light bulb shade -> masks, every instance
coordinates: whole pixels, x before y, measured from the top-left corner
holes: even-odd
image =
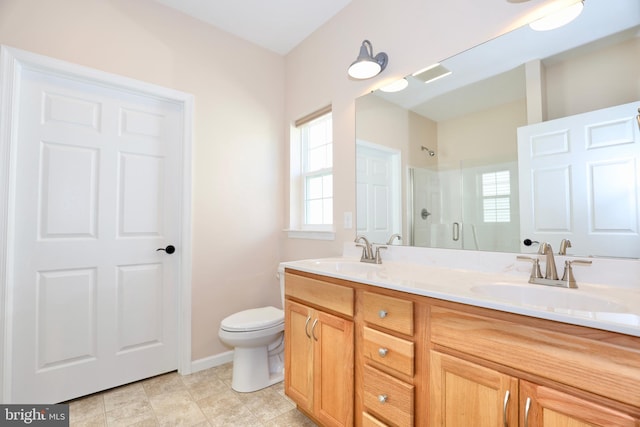
[[[393,93],[401,91],[405,89],[409,84],[407,79],[405,78],[401,78],[391,83],[380,88],[381,91],[389,93]]]
[[[355,79],[367,79],[375,76],[381,72],[386,67],[388,60],[387,54],[382,52],[374,57],[372,51],[372,44],[367,40],[363,40],[358,57],[355,62],[352,63],[348,70],[349,76]]]
[[[381,66],[377,62],[370,60],[365,60],[363,61],[356,61],[349,67],[348,72],[349,76],[355,79],[366,79],[371,78],[375,76],[381,72]]]
[[[529,24],[530,28],[536,31],[547,31],[562,27],[577,18],[582,12],[584,5],[583,1],[578,2],[573,4]]]

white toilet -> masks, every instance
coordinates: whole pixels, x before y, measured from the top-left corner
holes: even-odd
[[[271,306],[246,310],[231,315],[222,320],[218,334],[221,341],[226,344],[234,347],[233,369],[232,376],[232,388],[239,392],[252,392],[280,382],[284,379],[284,311]]]

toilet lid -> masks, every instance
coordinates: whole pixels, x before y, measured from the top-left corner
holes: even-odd
[[[246,310],[231,315],[223,319],[221,323],[221,329],[228,331],[251,331],[265,329],[284,323],[284,311],[271,306]]]

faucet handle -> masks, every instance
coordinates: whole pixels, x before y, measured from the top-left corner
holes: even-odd
[[[355,246],[362,248],[362,250],[361,261],[367,259],[368,257],[368,247],[364,244],[357,243]]]
[[[562,239],[561,243],[560,244],[560,248],[558,254],[561,255],[566,255],[567,248],[573,247],[572,246],[571,241],[568,239]]]
[[[565,266],[563,275],[561,280],[567,283],[569,288],[577,288],[577,284],[574,276],[572,266],[573,264],[580,265],[591,265],[593,261],[585,260],[580,260],[565,260]]]
[[[519,260],[529,261],[533,263],[532,270],[530,276],[530,281],[534,279],[539,279],[543,277],[541,272],[539,259],[531,257],[518,255],[517,258]]]
[[[380,250],[383,249],[387,249],[387,246],[381,245],[376,245],[375,258],[375,260],[376,264],[381,264],[382,262],[382,260],[380,254]]]

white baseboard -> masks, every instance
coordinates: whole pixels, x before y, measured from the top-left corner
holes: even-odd
[[[193,373],[211,368],[222,365],[227,363],[232,362],[234,353],[232,350],[226,352],[211,356],[196,360],[191,362],[191,373]]]

